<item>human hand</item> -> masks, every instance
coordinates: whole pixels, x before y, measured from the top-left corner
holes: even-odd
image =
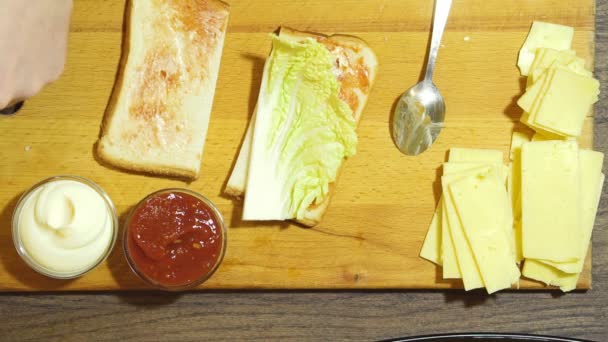
[[[67,52],[67,39],[72,8],[72,0],[0,0],[0,109],[10,106],[36,94],[47,84],[57,79],[63,71]]]

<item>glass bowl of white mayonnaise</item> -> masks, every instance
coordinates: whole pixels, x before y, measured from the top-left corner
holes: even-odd
[[[119,227],[117,214],[113,203],[105,191],[95,183],[85,178],[74,176],[62,175],[45,179],[28,190],[19,200],[13,213],[12,224],[13,241],[19,255],[32,269],[48,277],[59,279],[70,279],[82,276],[102,263],[111,252],[116,240]]]

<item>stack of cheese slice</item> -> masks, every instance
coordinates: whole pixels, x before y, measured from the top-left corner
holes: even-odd
[[[587,255],[604,178],[602,171],[603,153],[580,149],[574,140],[551,140],[537,134],[534,139],[524,132],[514,132],[512,140],[509,167],[503,165],[501,151],[455,148],[451,148],[448,162],[444,163],[441,183],[443,192],[421,249],[420,256],[441,266],[444,279],[461,279],[466,290],[485,287],[489,293],[510,287],[519,280],[520,273],[517,265],[523,260],[523,276],[559,287],[563,292],[575,289]]]
[[[443,193],[429,229],[420,254],[424,258],[443,266],[443,277],[447,279],[461,278],[466,290],[485,287],[489,294],[510,287],[519,280],[520,272],[516,264],[517,258],[517,246],[513,223],[512,209],[506,187],[508,169],[503,163],[503,156],[501,151],[454,148],[450,150],[449,161],[443,165],[443,175],[441,179]]]
[[[526,93],[517,102],[524,111],[521,121],[536,131],[534,137],[522,132],[513,132],[509,166],[504,169],[501,151],[458,149],[452,149],[441,180],[443,193],[422,247],[421,257],[443,266],[443,278],[461,278],[466,290],[483,287],[490,293],[509,287],[518,281],[520,274],[517,264],[524,260],[523,275],[550,285],[557,285],[564,291],[575,290],[587,253],[604,178],[602,173],[603,153],[579,149],[576,140],[581,134],[585,117],[591,106],[598,99],[599,83],[585,67],[585,61],[571,49],[574,30],[570,27],[535,21],[519,54],[518,66],[523,76],[528,76]]]
[[[514,228],[521,231],[521,243],[524,260],[523,276],[551,285],[559,286],[562,291],[569,291],[575,289],[586,257],[604,179],[602,172],[603,153],[579,149],[576,141],[540,139],[536,141],[521,133],[514,133],[512,141],[511,154],[512,158],[510,178],[510,191],[514,215]]]
[[[518,65],[523,76],[528,76],[526,93],[516,102],[524,111],[520,121],[546,137],[557,138],[577,137],[581,135],[584,120],[593,103],[597,102],[599,91],[599,83],[585,67],[585,60],[576,56],[576,52],[570,49],[572,43],[573,31],[572,27],[540,22],[534,22],[530,32],[520,52]]]

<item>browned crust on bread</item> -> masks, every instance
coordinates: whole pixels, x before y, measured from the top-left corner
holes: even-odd
[[[225,194],[233,197],[240,198],[242,197],[244,193],[243,190],[227,186],[224,191]]]
[[[130,171],[142,173],[149,173],[164,176],[187,178],[191,180],[196,179],[199,175],[193,172],[189,172],[185,169],[166,167],[161,167],[157,165],[152,165],[136,164],[110,155],[106,153],[101,144],[98,144],[97,152],[100,158],[101,158],[106,162],[114,167]]]
[[[119,61],[115,79],[116,80],[111,93],[102,121],[99,138],[103,137],[106,134],[121,92],[121,90],[124,84],[124,74],[128,60],[130,48],[130,40],[131,30],[129,20],[132,9],[132,0],[130,0],[125,3],[125,8],[123,20],[123,30],[124,32],[121,47],[122,51],[120,60]],[[104,160],[101,144],[97,143],[97,150],[99,154]]]

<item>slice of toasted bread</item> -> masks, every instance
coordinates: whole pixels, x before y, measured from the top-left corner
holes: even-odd
[[[97,150],[100,158],[110,164],[124,169],[191,178],[198,178],[203,150],[213,101],[229,14],[228,5],[218,0],[157,0],[153,1],[130,1],[126,15],[128,22],[120,70],[106,114]]]
[[[321,34],[298,31],[284,27],[280,29],[279,36],[297,41],[310,37],[322,43],[336,58],[334,68],[341,86],[340,96],[350,107],[358,124],[377,74],[378,63],[376,56],[368,45],[362,40],[356,37],[344,35],[338,35],[326,36]],[[242,197],[246,190],[246,184],[254,123],[256,115],[254,111],[235,164],[226,186],[225,193],[236,197]],[[296,221],[307,226],[313,226],[319,223],[328,206],[336,185],[332,182],[329,186],[329,194],[324,201],[311,205],[307,210],[303,219]]]

